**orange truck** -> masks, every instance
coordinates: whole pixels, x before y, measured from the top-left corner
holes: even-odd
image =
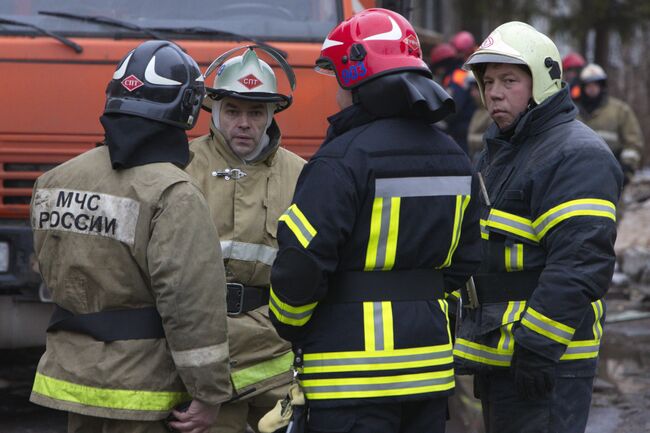
[[[254,43],[265,43],[285,53],[297,76],[297,85],[292,108],[278,115],[278,122],[283,132],[283,145],[305,157],[309,157],[322,141],[327,127],[326,117],[337,111],[334,98],[336,83],[334,79],[315,73],[312,69],[325,36],[337,23],[366,7],[389,3],[362,0],[195,0],[188,2],[167,0],[4,0],[0,5],[0,349],[42,345],[52,306],[47,288],[41,282],[33,252],[32,235],[28,220],[30,199],[34,180],[45,171],[91,148],[104,138],[99,120],[105,100],[104,92],[118,62],[128,51],[144,40],[157,38],[173,40],[194,57],[204,70],[218,55],[235,46]],[[210,116],[204,113],[190,135],[194,137],[206,133]],[[281,90],[287,91],[288,86],[282,72],[276,70]]]

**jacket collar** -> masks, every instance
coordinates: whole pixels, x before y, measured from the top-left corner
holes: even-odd
[[[354,104],[327,118],[330,125],[329,126],[324,144],[341,135],[355,128],[366,124],[376,120],[376,117],[368,113],[358,104]]]

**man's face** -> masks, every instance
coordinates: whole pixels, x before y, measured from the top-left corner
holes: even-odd
[[[532,80],[531,76],[517,65],[498,63],[491,63],[487,65],[483,78],[484,96],[487,109],[491,117],[502,131],[510,126],[514,121],[526,108],[532,96]]]
[[[245,157],[255,150],[257,145],[265,131],[268,116],[267,109],[264,103],[249,101],[245,101],[232,98],[225,98],[222,103],[219,120],[220,124],[220,130],[224,136],[228,144],[235,154],[241,158]]]
[[[584,85],[584,91],[585,95],[592,99],[598,97],[602,90],[601,85],[597,82],[591,82]]]

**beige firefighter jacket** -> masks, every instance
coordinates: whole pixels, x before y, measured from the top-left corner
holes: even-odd
[[[607,143],[619,162],[634,170],[640,168],[644,145],[643,135],[638,120],[630,106],[617,98],[607,96],[603,105],[597,108],[591,113],[586,112],[583,108],[579,106],[580,112],[578,118],[602,137]]]
[[[488,127],[493,122],[487,110],[479,105],[473,114],[468,127],[468,149],[471,161],[477,160],[479,153],[484,149],[483,136]]]
[[[210,134],[194,139],[189,146],[194,156],[185,171],[193,176],[203,190],[221,238],[221,246],[228,282],[235,282],[250,286],[268,288],[270,284],[270,272],[277,250],[276,232],[278,219],[291,203],[296,182],[305,160],[280,146],[280,137],[271,140],[269,149],[256,162],[247,164],[233,153],[219,130],[211,123]],[[237,394],[245,393],[248,398],[291,381],[290,369],[293,359],[290,344],[278,336],[269,319],[268,305],[255,310],[228,318],[229,339],[233,385]],[[274,120],[270,129],[278,131]],[[230,169],[230,177],[224,174]]]
[[[31,397],[32,402],[52,408],[98,417],[134,420],[156,420],[165,418],[176,404],[194,398],[210,404],[223,403],[230,395],[225,299],[225,282],[220,250],[213,248],[219,237],[209,220],[209,210],[199,190],[188,175],[170,163],[155,163],[118,171],[112,170],[107,146],[102,146],[87,152],[42,175],[35,184],[31,212],[35,251],[43,279],[51,291],[55,303],[75,314],[155,306],[161,316],[166,339],[123,340],[105,343],[84,334],[61,331],[47,333],[47,350],[39,363]]]

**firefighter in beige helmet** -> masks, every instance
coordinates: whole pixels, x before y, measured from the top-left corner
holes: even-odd
[[[579,119],[601,136],[607,143],[621,165],[627,182],[636,170],[640,167],[644,145],[643,135],[637,118],[633,110],[627,103],[608,94],[607,75],[601,66],[594,64],[586,65],[580,75],[581,94],[576,103],[579,109]]]
[[[209,134],[195,139],[191,144],[193,159],[186,169],[199,183],[206,197],[221,238],[221,247],[228,280],[228,326],[232,373],[231,378],[236,400],[222,407],[215,431],[222,432],[245,432],[247,423],[256,430],[259,419],[286,394],[293,357],[290,344],[279,337],[268,318],[270,271],[277,249],[276,232],[278,219],[290,204],[297,178],[305,161],[281,146],[281,134],[273,114],[290,107],[291,96],[278,93],[276,77],[270,66],[258,57],[258,52],[263,51],[280,64],[293,90],[295,82],[293,71],[280,55],[273,51],[255,47],[240,47],[225,53],[214,61],[205,74],[208,80],[216,70],[213,88],[208,88],[203,106],[213,114]],[[232,57],[243,49],[243,54]]]
[[[167,433],[165,419],[172,415],[178,420],[168,423],[179,432],[207,432],[218,415],[219,405],[230,398],[225,298],[225,274],[220,251],[213,246],[219,239],[211,220],[209,208],[199,189],[182,167],[190,160],[186,131],[195,125],[204,93],[204,80],[197,64],[176,45],[166,41],[147,41],[128,53],[117,67],[108,86],[104,114],[100,119],[105,131],[105,145],[94,148],[40,176],[36,182],[31,207],[34,247],[43,281],[50,288],[56,308],[47,331],[47,348],[39,363],[30,400],[37,404],[68,412],[68,432],[139,433]],[[183,413],[173,407],[192,401]]]

